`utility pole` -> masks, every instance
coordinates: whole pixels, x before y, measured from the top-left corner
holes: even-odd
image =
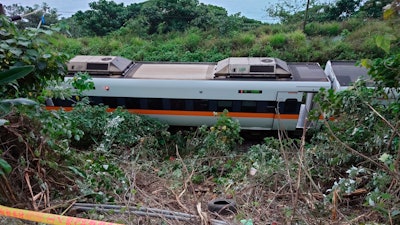
[[[308,16],[309,7],[310,3],[310,0],[307,0],[307,3],[304,17],[303,26],[303,32],[305,32],[305,27],[307,22]]]

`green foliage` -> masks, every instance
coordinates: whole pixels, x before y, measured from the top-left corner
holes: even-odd
[[[33,71],[34,67],[32,66],[20,66],[22,67],[18,67],[12,68],[6,71],[0,72],[0,85],[8,84],[12,82],[13,81],[26,76],[27,75],[31,72]]]
[[[319,105],[321,112],[327,120],[323,129],[314,136],[315,145],[308,153],[313,162],[318,168],[330,168],[326,170],[313,171],[315,176],[327,178],[338,174],[342,177],[347,173],[346,178],[342,178],[335,182],[329,191],[332,191],[328,200],[332,201],[334,195],[350,195],[358,189],[363,188],[368,192],[365,198],[365,205],[377,211],[388,220],[398,222],[400,218],[398,214],[400,206],[398,197],[399,191],[398,182],[400,175],[398,170],[399,148],[400,135],[398,131],[399,121],[399,96],[393,92],[398,86],[396,79],[398,75],[397,66],[392,67],[380,58],[369,61],[364,59],[363,64],[369,66],[369,73],[376,82],[373,88],[366,86],[366,81],[361,80],[355,83],[351,89],[336,93],[332,90],[320,92],[315,98]],[[387,60],[396,60],[397,54],[388,55]],[[333,181],[328,179],[324,182],[329,183]],[[364,165],[357,168],[352,165]]]
[[[356,0],[340,0],[327,3],[326,2],[322,3],[318,1],[310,1],[310,6],[308,10],[308,22],[318,22],[343,21],[345,22],[349,19],[358,18],[362,19],[371,18],[382,18],[383,7],[394,1],[390,0],[377,1],[371,0],[366,1]],[[275,17],[285,24],[298,24],[304,20],[307,1],[282,1],[274,5],[272,5],[267,9],[267,13],[272,17]]]
[[[251,47],[255,42],[256,37],[255,36],[255,35],[248,33],[242,33],[233,37],[232,41],[233,43],[233,47],[236,48],[240,49],[241,48]]]
[[[327,12],[328,16],[327,16],[330,21],[334,20],[343,19],[350,17],[357,12],[357,10],[361,4],[361,0],[337,0],[334,5],[328,8]]]
[[[8,84],[17,79],[24,77],[34,70],[32,66],[23,66],[21,67],[16,67],[6,71],[0,72],[0,85]],[[18,104],[32,104],[32,102],[30,102],[26,99],[10,99],[6,100],[0,100],[0,127],[9,124],[9,122],[7,119],[3,119],[4,116],[8,114],[12,110],[10,106]],[[11,166],[7,161],[0,157],[0,175],[3,176],[10,173],[12,168],[11,167]]]
[[[265,140],[265,143],[261,145],[260,144],[251,146],[248,151],[244,154],[243,160],[251,163],[251,167],[257,171],[254,176],[254,180],[268,187],[275,183],[279,176],[280,177],[285,176],[285,165],[284,160],[280,153],[279,148],[277,149],[275,145],[270,143],[270,141],[274,141],[273,139]]]
[[[244,28],[251,29],[261,24],[261,22],[249,19],[238,14],[228,16],[227,12],[224,8],[201,3],[197,0],[172,1],[158,0],[153,0],[140,3],[136,3],[126,6],[111,1],[99,0],[100,1],[90,3],[91,9],[84,12],[79,11],[70,18],[66,20],[71,34],[76,37],[89,36],[91,35],[102,36],[115,32],[143,37],[155,34],[163,34],[176,31],[183,32],[194,27],[203,31],[218,30],[219,34],[226,35]]]
[[[200,34],[199,34],[194,30],[190,30],[186,33],[188,33],[183,42],[184,46],[188,51],[192,52],[196,51],[199,47],[202,41],[202,38]]]
[[[10,173],[12,169],[10,165],[11,164],[6,163],[8,162],[4,160],[5,159],[0,158],[0,176],[2,176],[6,174],[9,174]]]
[[[281,22],[287,24],[294,23],[298,23],[298,22],[303,20],[304,16],[304,10],[306,7],[306,3],[308,2],[300,1],[282,1],[276,4],[272,5],[271,6],[267,8],[267,12],[270,17],[274,17],[278,18]]]
[[[73,101],[79,100],[80,97],[84,91],[90,90],[94,89],[94,84],[91,79],[90,75],[87,73],[77,72],[72,79],[65,80],[50,80],[46,82],[46,87],[42,91],[42,95],[37,99],[41,102],[49,101],[51,99],[60,99],[64,100],[69,99]],[[75,98],[72,97],[75,96]]]
[[[400,86],[400,81],[399,77],[400,71],[400,54],[394,54],[388,56],[384,58],[379,58],[372,60],[365,60],[363,64],[370,70],[369,74],[376,80],[378,85],[382,87],[386,87],[393,88],[399,90]]]
[[[342,30],[341,31],[340,24],[337,22],[323,23],[311,22],[306,25],[305,30],[304,32],[308,35],[313,36],[319,35],[328,36],[335,36],[340,34]]]
[[[71,83],[73,88],[77,90],[79,95],[84,91],[91,90],[93,90],[95,87],[90,75],[87,73],[78,73],[72,78],[72,82]]]
[[[69,166],[70,170],[82,179],[77,180],[77,184],[82,195],[89,198],[93,199],[94,202],[105,203],[115,201],[115,197],[127,191],[128,189],[128,181],[122,168],[119,166],[118,159],[115,155],[110,154],[91,152],[93,153],[83,154],[81,164],[74,166]]]
[[[296,31],[291,32],[287,34],[288,42],[291,45],[295,46],[295,48],[297,47],[306,45],[306,43],[307,39],[305,34],[301,31],[300,30],[296,30]]]
[[[130,113],[122,109],[118,109],[111,113],[107,112],[108,107],[100,105],[92,106],[88,105],[87,99],[83,99],[83,101],[78,102],[72,111],[67,114],[76,125],[76,127],[84,132],[84,137],[77,141],[74,145],[77,146],[90,146],[97,143],[99,145],[98,149],[102,151],[108,151],[112,149],[111,147],[117,145],[126,148],[132,147],[138,144],[150,135],[158,136],[158,139],[151,145],[146,146],[150,148],[160,148],[166,144],[165,138],[168,138],[169,134],[166,130],[167,126],[164,124],[150,118]]]
[[[383,14],[383,7],[393,2],[392,0],[384,0],[380,1],[368,0],[361,6],[360,11],[365,12],[367,17],[370,18],[381,18]]]
[[[395,90],[399,91],[400,87],[400,81],[399,76],[400,72],[399,67],[400,69],[400,54],[390,54],[383,58],[377,58],[373,60],[366,60],[366,59],[362,61],[362,65],[369,69],[369,73],[376,82],[377,80],[377,85],[382,88],[393,88],[393,92]],[[391,47],[391,41],[396,40],[396,37],[389,35],[379,36],[376,39],[377,46],[383,49],[386,53],[390,53]],[[388,94],[393,94],[392,92]]]
[[[196,10],[199,3],[197,0],[187,0],[179,1],[175,0],[171,1],[157,0],[154,0],[144,3],[140,13],[146,17],[149,28],[149,33],[165,33],[174,30],[180,31],[184,31],[190,23],[194,19],[199,16]]]
[[[0,97],[13,97],[24,96],[36,97],[41,91],[47,80],[54,79],[64,74],[65,61],[66,55],[46,50],[48,42],[45,39],[46,36],[51,35],[52,31],[48,30],[34,29],[27,29],[20,31],[11,23],[5,18],[1,16],[0,21],[1,25],[0,30],[2,34],[0,38],[0,44],[1,48],[0,53],[0,70],[8,70],[14,67],[26,66],[30,65],[35,67],[35,70],[27,76],[13,83],[13,85],[1,86],[1,92]]]
[[[204,155],[214,155],[225,154],[231,151],[239,144],[244,140],[240,136],[240,124],[228,116],[228,111],[224,109],[224,112],[220,114],[218,119],[215,125],[210,127],[204,126],[199,127],[199,134],[201,138],[201,145],[199,146]]]
[[[80,31],[84,33],[80,35],[97,35],[102,36],[108,33],[116,30],[122,27],[124,23],[128,20],[129,13],[127,8],[125,7],[123,3],[118,4],[113,1],[99,0],[98,2],[94,2],[88,3],[91,9],[84,12],[79,11],[72,16],[71,20],[78,22],[81,27]],[[78,23],[73,24],[78,26]]]
[[[286,45],[287,39],[287,38],[285,34],[282,33],[278,33],[273,35],[269,38],[269,44],[274,48],[280,48],[284,47],[285,43]]]

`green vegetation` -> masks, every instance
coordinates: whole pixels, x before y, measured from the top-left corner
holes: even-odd
[[[77,13],[71,18],[53,21],[55,26],[43,26],[38,30],[31,19],[15,24],[2,16],[0,21],[0,204],[40,210],[46,209],[61,214],[72,201],[101,203],[112,202],[117,204],[164,208],[196,214],[196,205],[201,202],[205,211],[204,203],[216,197],[233,198],[238,205],[238,213],[228,220],[251,220],[258,224],[277,222],[284,224],[346,223],[351,224],[398,224],[400,220],[399,192],[400,188],[400,139],[399,126],[400,104],[398,96],[400,84],[399,76],[400,60],[398,5],[394,5],[382,15],[376,1],[368,1],[360,7],[360,1],[339,1],[331,5],[311,5],[308,22],[303,32],[304,11],[278,4],[273,12],[282,20],[282,24],[265,24],[236,15],[228,16],[224,8],[200,4],[197,0],[174,1],[153,0],[126,6],[103,0],[91,3],[91,10]],[[277,57],[287,61],[316,61],[322,64],[329,59],[356,59],[369,70],[377,85],[375,89],[367,88],[364,81],[357,82],[352,89],[338,93],[322,89],[316,97],[319,107],[312,114],[315,118],[326,117],[320,129],[306,131],[301,139],[289,138],[284,130],[251,146],[243,145],[239,124],[222,112],[214,126],[205,126],[172,132],[167,125],[146,117],[132,114],[120,108],[110,113],[105,105],[92,106],[79,94],[94,87],[89,75],[79,74],[69,82],[63,82],[66,60],[78,54],[117,55],[136,60],[151,61],[217,61],[230,56],[262,56]],[[73,111],[47,111],[43,105],[45,99],[55,96],[76,101]],[[106,219],[98,213],[90,212],[82,216],[131,224],[135,223],[154,224],[152,219],[140,219],[132,215],[113,217],[111,211]],[[8,9],[26,13],[36,9],[12,6]],[[106,15],[114,20],[101,20]],[[329,13],[319,13],[322,8]],[[32,25],[36,29],[24,29]]]

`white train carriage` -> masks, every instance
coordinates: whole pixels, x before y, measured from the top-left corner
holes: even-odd
[[[363,79],[368,82],[369,86],[373,86],[370,76],[369,77],[367,68],[361,66],[357,66],[355,61],[341,61],[329,60],[326,65],[324,71],[331,81],[332,85],[332,89],[336,91],[340,91],[345,90],[352,86],[358,79]]]
[[[375,83],[371,77],[368,73],[368,69],[359,65],[356,65],[357,61],[337,61],[331,60],[327,62],[327,63],[324,71],[327,75],[331,82],[332,89],[336,91],[342,91],[351,88],[356,81],[360,79],[365,81],[368,88],[376,88]],[[399,94],[397,90],[393,88],[384,88],[385,93],[381,97],[377,99],[380,104],[386,105],[394,101],[398,98]]]
[[[313,94],[323,88],[327,89],[331,87],[331,83],[318,63],[287,63],[276,58],[230,58],[214,63],[204,63],[136,62],[120,57],[110,56],[77,56],[68,63],[69,79],[77,72],[87,72],[92,75],[96,89],[83,93],[89,97],[92,104],[98,104],[102,103],[112,108],[121,106],[134,113],[147,115],[161,120],[173,126],[189,126],[212,125],[218,120],[218,114],[225,109],[229,111],[229,116],[239,121],[242,129],[273,130],[280,129],[293,130],[303,127],[307,113],[312,107]],[[71,103],[54,101],[54,106],[71,107]]]

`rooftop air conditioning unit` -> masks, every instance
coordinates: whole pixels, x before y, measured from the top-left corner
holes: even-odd
[[[256,75],[271,74],[275,74],[276,65],[275,60],[274,58],[229,58],[229,73],[232,74],[239,74]]]

